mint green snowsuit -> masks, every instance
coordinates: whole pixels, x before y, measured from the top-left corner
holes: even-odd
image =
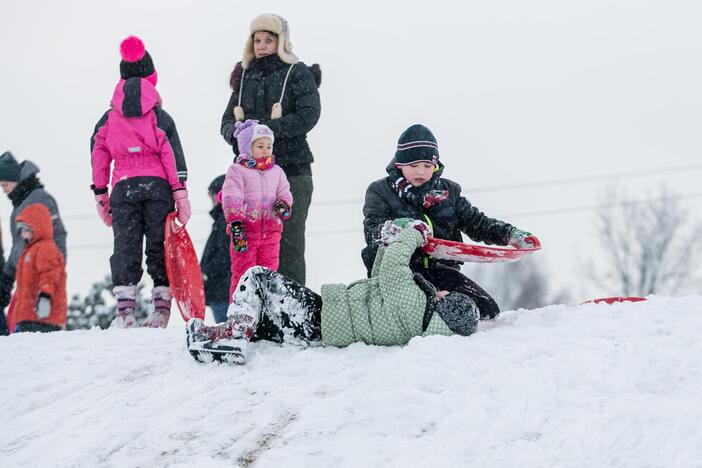
[[[421,330],[428,297],[416,284],[409,266],[410,259],[415,250],[422,245],[422,236],[416,229],[409,227],[399,233],[395,242],[386,247],[381,247],[377,254],[370,278],[354,282],[346,286],[342,284],[328,284],[322,286],[321,332],[323,344],[342,347],[355,342],[378,345],[405,345],[412,337],[436,334],[449,335],[454,334],[438,315],[434,314],[425,332]]]

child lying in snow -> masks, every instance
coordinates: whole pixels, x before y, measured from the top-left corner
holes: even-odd
[[[207,326],[199,319],[191,319],[186,325],[189,351],[197,360],[204,360],[210,358],[245,363],[247,345],[253,338],[297,344],[303,346],[322,344],[343,347],[355,342],[379,345],[404,345],[414,336],[461,334],[466,336],[476,332],[479,316],[477,306],[469,296],[458,292],[438,291],[419,274],[413,274],[408,264],[415,250],[425,244],[430,233],[429,227],[423,222],[409,219],[399,219],[387,222],[383,230],[383,245],[378,251],[370,278],[357,281],[346,286],[342,284],[323,284],[320,296],[307,288],[275,272],[256,265],[246,271],[238,283],[229,310],[227,323],[215,326]]]

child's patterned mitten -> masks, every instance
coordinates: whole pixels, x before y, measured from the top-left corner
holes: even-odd
[[[291,214],[291,208],[289,204],[283,200],[277,200],[274,204],[274,210],[275,214],[279,216],[281,219],[286,220],[290,218]]]
[[[534,247],[533,241],[529,238],[533,235],[528,232],[520,230],[514,227],[512,227],[510,231],[509,238],[509,245],[518,249],[528,249]]]
[[[248,244],[244,224],[240,221],[232,221],[229,226],[229,230],[231,237],[232,245],[235,251],[242,253],[246,251],[248,247]]]

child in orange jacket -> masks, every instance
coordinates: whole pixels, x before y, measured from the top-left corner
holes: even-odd
[[[67,319],[66,280],[64,257],[53,240],[53,228],[51,214],[44,204],[31,204],[17,216],[17,228],[27,245],[21,254],[17,265],[15,293],[10,307],[11,315],[10,321],[15,323],[14,332],[37,331],[42,332],[56,331],[64,328]]]

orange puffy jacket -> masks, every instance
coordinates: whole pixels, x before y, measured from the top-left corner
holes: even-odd
[[[17,223],[23,223],[30,227],[34,234],[32,239],[21,254],[18,263],[16,273],[16,289],[13,301],[12,320],[15,324],[22,321],[41,322],[61,327],[65,327],[67,316],[66,281],[65,262],[62,254],[53,240],[53,228],[51,215],[47,207],[42,204],[31,204],[16,217]],[[38,301],[41,293],[50,297],[51,309],[50,314],[47,318],[41,319],[37,316],[36,310]]]

